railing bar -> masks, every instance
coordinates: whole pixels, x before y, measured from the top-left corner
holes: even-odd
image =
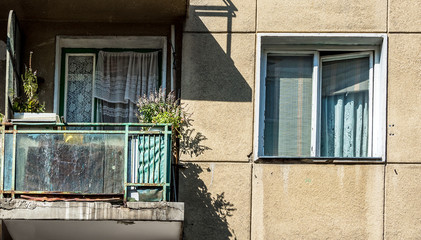
[[[3,199],[4,195],[3,196],[4,186],[4,176],[5,171],[4,166],[5,166],[4,162],[5,158],[5,125],[2,125],[2,150],[0,158],[1,171],[0,176],[0,187],[1,191],[0,195],[0,199]]]
[[[156,139],[154,134],[153,138],[152,153],[152,158],[151,156],[152,162],[152,183],[155,183],[155,154],[156,148],[155,150],[156,144]]]
[[[145,135],[142,135],[143,140],[142,143],[142,174],[141,178],[142,176],[142,181],[140,182],[144,183],[145,179],[145,164],[146,166],[145,159],[145,143],[146,145]]]
[[[161,164],[162,160],[161,155],[161,136],[159,136],[159,138],[158,153],[159,153],[158,156],[159,161],[158,162],[158,183],[161,183]]]
[[[19,134],[50,134],[48,133],[57,134],[61,133],[76,134],[125,134],[126,132],[127,131],[115,130],[116,131],[110,130],[16,130],[5,130],[5,133],[13,133],[17,132]],[[160,131],[128,131],[129,134],[139,134],[158,135],[163,133]]]
[[[167,179],[168,163],[168,132],[168,125],[166,125],[165,128],[164,142],[165,146],[165,154],[164,152],[165,166],[164,177],[165,183],[167,183]],[[165,186],[163,190],[163,200],[166,201],[167,201],[167,187]],[[170,164],[169,164],[170,166],[172,165]]]
[[[57,126],[57,127],[62,126],[118,126],[122,127],[120,126],[147,127],[165,127],[166,124],[162,123],[58,123],[44,122],[46,123],[40,122],[33,123],[31,122],[16,122],[12,123],[6,123],[2,125],[9,125],[7,126],[16,125],[22,125],[27,126],[36,125],[36,126],[40,125]]]
[[[127,186],[126,188],[127,180],[127,174],[128,156],[128,139],[129,133],[128,128],[129,128],[126,124],[125,129],[125,135],[124,156],[124,180],[123,184],[124,190],[124,197],[123,201],[126,202],[127,198]]]
[[[75,195],[94,196],[108,196],[115,195],[115,196],[119,195],[123,195],[123,193],[89,193],[77,191],[72,192],[68,192],[48,191],[4,191],[5,194],[13,194],[11,193],[20,194],[35,194],[58,195]],[[131,185],[128,182],[127,186]]]
[[[140,180],[139,170],[140,158],[140,148],[139,150],[140,139],[139,135],[135,137],[134,148],[135,148],[134,153],[135,154],[134,157],[133,164],[135,168],[134,169],[134,179],[133,179],[135,183],[139,182]]]
[[[127,186],[166,186],[169,184],[163,183],[157,184],[151,183],[128,183]]]
[[[148,168],[148,177],[146,182],[149,183],[150,183],[150,178],[151,172],[150,174],[151,163],[150,159],[151,151],[151,143],[150,145],[151,136],[148,136],[148,152],[147,157],[148,165],[147,170]]]

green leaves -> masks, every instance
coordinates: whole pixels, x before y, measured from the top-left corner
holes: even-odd
[[[25,95],[23,96],[18,96],[13,99],[12,108],[14,112],[26,112],[39,113],[45,111],[45,104],[40,104],[38,94],[37,95],[38,85],[37,80],[36,71],[33,72],[31,67],[32,53],[31,51],[30,53],[29,68],[25,66],[25,73],[21,75],[21,77],[23,84],[23,88]]]
[[[175,131],[181,136],[181,131],[182,125],[186,120],[186,114],[183,108],[180,104],[178,99],[176,99],[174,93],[170,92],[167,96],[160,88],[159,91],[153,93],[148,96],[144,95],[145,96],[140,97],[137,104],[139,113],[138,118],[140,122],[149,123],[171,123]]]

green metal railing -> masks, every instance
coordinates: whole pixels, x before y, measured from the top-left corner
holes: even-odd
[[[36,123],[3,123],[1,130],[0,177],[0,199],[9,193],[13,199],[16,195],[29,194],[56,194],[101,195],[123,195],[123,201],[132,200],[133,196],[141,195],[143,191],[155,190],[160,192],[155,200],[169,201],[170,190],[171,158],[171,125],[167,124],[119,123],[115,124],[103,123],[70,123],[66,124]],[[135,200],[142,201],[142,196]]]

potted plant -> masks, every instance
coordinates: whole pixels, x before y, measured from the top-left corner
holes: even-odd
[[[160,87],[159,92],[154,92],[148,96],[144,95],[145,96],[140,97],[137,103],[138,109],[138,118],[140,122],[147,123],[168,123],[172,124],[173,134],[174,137],[181,137],[182,130],[183,126],[187,119],[187,115],[184,109],[181,105],[179,99],[176,99],[174,92],[170,92],[167,96]]]
[[[38,92],[37,94],[38,88],[37,71],[33,71],[31,65],[33,52],[31,50],[29,58],[29,67],[25,66],[25,72],[21,76],[22,83],[24,92],[24,96],[17,96],[13,98],[12,103],[12,109],[14,112],[14,119],[11,121],[28,121],[55,122],[56,118],[55,113],[44,113],[45,109],[45,103],[41,104],[39,101]],[[13,91],[11,95],[14,95]]]

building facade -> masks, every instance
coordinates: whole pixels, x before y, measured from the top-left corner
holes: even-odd
[[[192,112],[193,128],[199,141],[197,153],[181,155],[187,168],[180,171],[180,197],[186,204],[186,217],[184,229],[186,239],[409,239],[419,237],[419,183],[415,180],[419,178],[418,141],[418,103],[420,72],[420,4],[407,1],[287,1],[252,0],[248,1],[195,1],[191,0],[183,34],[182,77],[182,98]],[[287,104],[292,108],[296,108],[288,89],[284,93],[287,97],[266,103],[266,112],[262,112],[262,103],[270,92],[261,90],[279,86],[268,83],[266,64],[271,53],[286,57],[307,51],[322,55],[332,55],[332,51],[360,53],[367,50],[380,55],[374,64],[381,69],[373,74],[373,121],[372,150],[367,156],[375,158],[357,158],[336,157],[320,161],[321,152],[310,153],[312,142],[307,142],[308,158],[293,153],[283,158],[261,157],[275,155],[259,151],[265,139],[271,139],[262,129],[262,117],[269,111],[267,106]],[[284,145],[296,150],[297,142],[289,143],[295,139],[289,135]],[[298,129],[296,125],[284,125],[284,133]],[[296,112],[287,108],[281,113],[289,115]],[[377,50],[365,49],[364,45],[374,46]],[[316,130],[320,125],[308,127]],[[214,216],[215,207],[219,217]],[[313,80],[324,77],[313,76]],[[324,64],[320,61],[319,70]]]
[[[60,114],[60,55],[63,48],[116,48],[161,49],[162,86],[175,91],[190,114],[190,123],[179,143],[179,161],[175,164],[176,200],[185,203],[182,224],[184,239],[416,239],[421,235],[419,217],[421,209],[420,195],[421,162],[418,158],[420,125],[417,118],[421,110],[417,101],[420,92],[421,64],[421,4],[405,0],[344,1],[334,0],[311,1],[231,0],[192,0],[154,3],[121,1],[103,6],[97,2],[85,7],[83,0],[70,5],[47,2],[38,6],[8,0],[1,8],[0,39],[7,44],[7,19],[9,10],[15,10],[24,36],[22,59],[27,59],[30,51],[34,51],[33,67],[45,80],[40,86],[40,100],[46,102],[46,111]],[[100,42],[108,38],[116,38],[120,45],[86,46],[90,39]],[[181,218],[168,217],[160,220],[170,222]],[[82,43],[71,43],[74,38],[81,39]],[[158,37],[150,42],[145,37]],[[0,105],[5,106],[3,96]],[[140,216],[139,221],[148,220]]]

